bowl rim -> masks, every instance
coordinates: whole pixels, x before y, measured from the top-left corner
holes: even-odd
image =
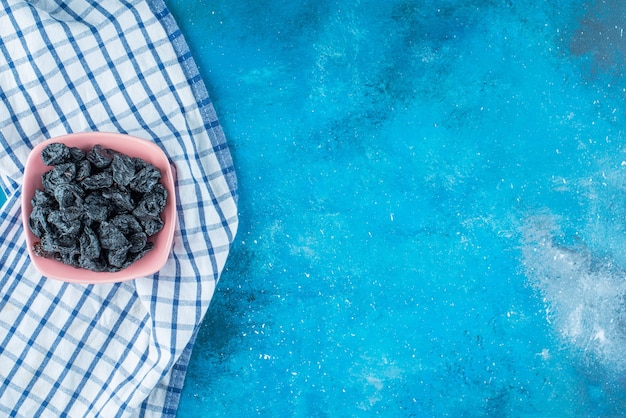
[[[97,131],[72,133],[47,139],[34,146],[28,156],[24,170],[21,201],[21,216],[26,239],[27,250],[31,261],[37,270],[45,277],[66,282],[86,284],[115,283],[152,275],[162,269],[170,255],[177,221],[174,173],[173,166],[162,149],[154,142],[127,134]],[[52,168],[43,164],[40,153],[47,145],[58,142],[87,151],[97,144],[133,157],[139,157],[154,165],[161,171],[162,177],[160,181],[168,192],[166,205],[161,215],[164,222],[164,228],[148,239],[156,244],[145,256],[118,272],[97,272],[65,264],[57,260],[34,255],[33,244],[39,240],[30,229],[28,220],[32,209],[31,200],[37,188],[41,188],[41,175]]]

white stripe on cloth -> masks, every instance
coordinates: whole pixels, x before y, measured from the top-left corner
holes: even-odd
[[[212,105],[180,30],[162,1],[75,0],[67,2],[47,0],[35,1],[2,0],[0,12],[0,180],[9,197],[0,216],[0,414],[15,416],[175,416],[186,368],[197,329],[205,314],[237,228],[237,191],[235,174],[226,142]],[[33,145],[52,137],[83,131],[123,132],[154,141],[166,152],[177,172],[178,223],[172,252],[164,268],[153,276],[116,284],[80,285],[46,279],[32,266],[28,258],[20,214],[20,195],[25,161]]]

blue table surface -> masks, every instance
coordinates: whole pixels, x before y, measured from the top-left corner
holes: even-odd
[[[271,416],[623,416],[626,406],[625,304],[626,159],[624,143],[626,43],[622,41],[626,4],[599,1],[517,2],[391,0],[387,2],[311,1],[167,1],[190,45],[228,139],[238,174],[240,226],[232,251],[194,348],[179,409],[179,417]]]
[[[621,2],[482,2],[393,0],[388,2],[313,1],[219,2],[168,1],[193,50],[230,143],[239,176],[241,228],[195,347],[178,416],[532,416],[619,416],[626,410],[624,332],[617,324],[624,316],[625,229],[624,66],[623,18],[626,8]]]

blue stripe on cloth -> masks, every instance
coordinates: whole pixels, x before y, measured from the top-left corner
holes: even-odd
[[[199,325],[205,315],[237,229],[237,186],[235,172],[225,136],[183,35],[162,0],[84,0],[35,2],[2,0],[0,4],[0,156],[0,179],[8,197],[0,215],[0,378],[0,413],[18,416],[175,416],[190,356]],[[155,275],[117,284],[84,286],[43,279],[28,260],[21,220],[19,198],[25,159],[34,145],[52,136],[86,130],[122,132],[152,140],[167,154],[175,169],[178,220],[172,253],[163,269]]]

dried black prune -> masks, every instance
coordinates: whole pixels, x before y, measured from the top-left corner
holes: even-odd
[[[82,205],[84,192],[77,184],[71,183],[64,183],[58,185],[54,191],[54,195],[61,209],[65,209]]]
[[[140,259],[151,250],[153,249],[154,245],[152,242],[147,242],[145,246],[140,251],[133,253],[128,254],[126,263],[125,267],[131,264]]]
[[[133,213],[139,220],[158,217],[166,205],[167,193],[166,189],[162,185],[158,184],[150,193],[145,194],[143,198],[138,203]]]
[[[48,231],[49,227],[47,218],[51,211],[58,209],[58,204],[54,198],[42,190],[36,189],[31,202],[33,209],[29,217],[29,226],[34,235],[40,238]]]
[[[33,197],[31,200],[31,204],[35,207],[53,207],[57,206],[53,196],[37,188]]]
[[[145,219],[140,220],[144,228],[145,233],[149,236],[153,235],[160,231],[164,227],[164,223],[160,217],[151,218]]]
[[[107,201],[100,193],[96,192],[92,192],[86,196],[83,207],[86,216],[93,221],[100,222],[105,221],[108,216],[110,211],[109,206]]]
[[[49,232],[43,235],[39,244],[41,251],[51,254],[55,254],[55,255],[59,252],[59,248],[55,240],[56,238],[56,233]]]
[[[131,158],[134,164],[135,168],[135,172],[138,172],[149,165],[150,165],[148,162],[140,158],[134,157]]]
[[[69,235],[73,236],[78,234],[80,230],[82,225],[74,219],[69,218],[64,210],[55,210],[51,211],[47,218],[49,224],[55,227],[59,235]]]
[[[82,187],[87,190],[104,189],[109,187],[113,185],[113,178],[111,172],[107,171],[102,171],[102,172],[92,175],[84,179],[81,183]]]
[[[87,154],[87,159],[97,168],[102,169],[108,167],[111,163],[113,159],[113,154],[110,150],[106,149],[101,145],[97,144]]]
[[[129,252],[134,253],[140,252],[147,244],[147,234],[141,231],[134,233],[127,238],[130,244]]]
[[[133,215],[139,219],[142,220],[142,219],[158,217],[162,209],[160,202],[154,195],[148,195],[141,199],[133,211]]]
[[[76,167],[74,163],[64,163],[54,167],[53,169],[48,171],[42,175],[42,184],[45,192],[53,195],[58,185],[71,182],[75,178],[76,172]]]
[[[83,159],[76,162],[76,174],[75,176],[76,180],[80,182],[91,175],[91,164],[87,159]]]
[[[79,267],[97,272],[102,272],[107,271],[107,261],[101,256],[94,259],[90,259],[81,254],[78,260]]]
[[[116,249],[125,247],[129,245],[128,241],[122,232],[116,226],[109,222],[105,221],[100,224],[99,232],[98,232],[101,245],[102,248],[107,249]]]
[[[58,252],[62,255],[64,254],[69,255],[78,254],[79,250],[78,235],[59,235],[54,238],[54,243]]]
[[[71,157],[70,149],[66,145],[62,143],[52,143],[43,148],[41,153],[41,157],[44,164],[49,166],[61,164],[69,161]]]
[[[119,154],[115,154],[111,165],[112,169],[112,174],[114,182],[119,186],[125,187],[129,185],[135,174],[135,165],[133,161],[130,157],[123,155]]]
[[[130,248],[130,244],[126,246],[109,250],[107,256],[107,258],[109,265],[119,268],[123,267],[125,263],[127,257],[128,249]]]
[[[134,191],[142,193],[146,193],[150,191],[158,182],[161,177],[161,173],[157,168],[150,164],[148,164],[137,173],[136,173],[129,185],[130,189]]]
[[[125,213],[133,211],[135,208],[135,203],[133,200],[130,192],[121,190],[117,188],[109,188],[102,191],[102,196],[106,199],[108,199],[110,203],[112,203],[116,212],[121,213]]]
[[[83,256],[90,259],[97,259],[100,255],[100,242],[95,232],[89,227],[85,227],[79,239],[80,250],[82,255]]]
[[[41,240],[33,245],[34,253],[39,256],[56,259],[66,264],[91,270],[115,272],[125,268],[142,257],[155,246],[147,240],[165,226],[161,216],[167,200],[167,191],[159,181],[162,175],[155,166],[141,159],[130,157],[96,144],[88,153],[76,147],[69,148],[62,144],[58,145],[51,144],[42,151],[42,159],[54,167],[42,175],[43,190],[36,190],[31,201],[33,208],[28,220],[30,230]]]
[[[85,155],[86,156],[84,151],[76,147],[71,147],[69,148],[70,156],[70,160],[74,162],[77,162],[85,159]]]
[[[47,252],[43,247],[41,242],[35,242],[33,246],[33,250],[36,255],[41,257],[50,258],[54,258],[56,254],[49,252]]]
[[[62,252],[61,255],[60,261],[66,264],[70,265],[74,267],[79,267],[79,259],[80,253],[78,252],[68,252],[66,253]]]
[[[72,206],[65,208],[59,209],[62,210],[66,219],[72,222],[83,222],[87,217],[84,210],[84,206],[81,205],[77,206]]]
[[[168,193],[166,189],[162,184],[158,183],[153,187],[153,188],[150,193],[153,197],[154,200],[155,198],[156,204],[160,207],[160,211],[161,211],[165,208],[167,199]]]
[[[131,214],[121,214],[112,218],[110,222],[126,235],[142,231],[142,227],[137,218]]]
[[[47,218],[52,210],[50,207],[38,206],[34,206],[32,211],[29,217],[29,226],[34,235],[41,239],[49,230],[49,226]]]

